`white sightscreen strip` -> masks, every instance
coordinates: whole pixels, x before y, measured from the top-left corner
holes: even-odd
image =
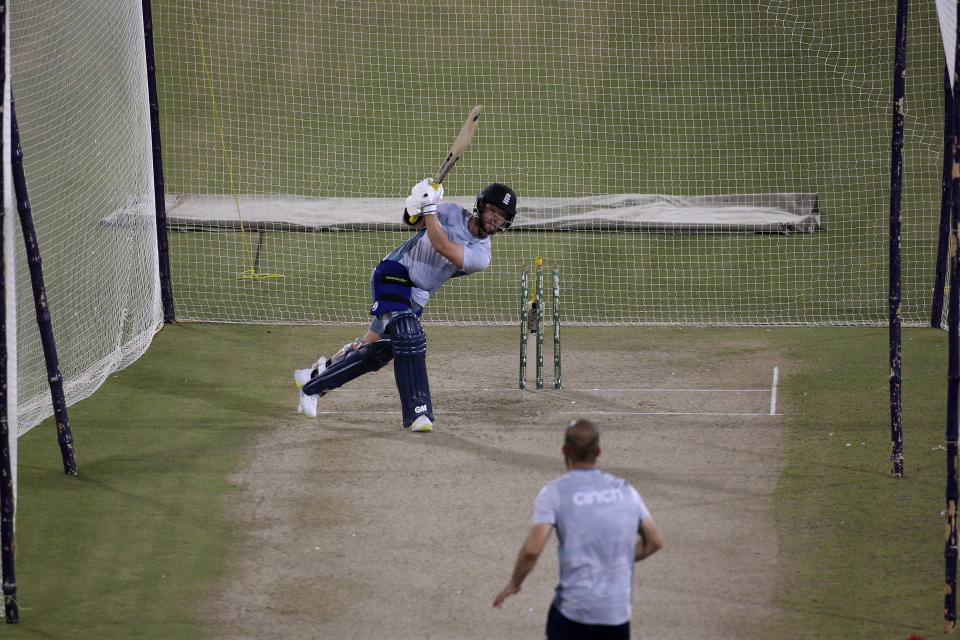
[[[957,10],[957,3],[953,0],[937,0],[936,4],[949,78],[952,88],[953,84],[956,46]]]
[[[533,230],[676,230],[766,232],[814,232],[822,228],[816,194],[757,194],[691,197],[644,194],[612,194],[577,198],[522,198],[513,228]],[[395,198],[314,198],[291,196],[243,196],[197,195],[190,196],[170,195],[167,201],[167,224],[171,230],[229,230],[243,228],[299,231],[401,227],[402,200]],[[108,224],[125,224],[149,213],[143,202],[131,200],[125,208],[114,212],[103,221]],[[474,198],[448,198],[467,209],[473,209]]]

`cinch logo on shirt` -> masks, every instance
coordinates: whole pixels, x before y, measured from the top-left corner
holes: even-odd
[[[605,504],[622,501],[624,500],[624,496],[620,489],[607,489],[602,491],[596,491],[578,492],[573,495],[573,501],[576,506],[583,506],[597,504]]]

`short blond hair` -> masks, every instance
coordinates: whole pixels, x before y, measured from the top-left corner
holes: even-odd
[[[600,433],[598,428],[592,421],[585,419],[578,419],[571,422],[566,429],[564,444],[567,456],[575,462],[594,462],[599,454],[599,439]]]

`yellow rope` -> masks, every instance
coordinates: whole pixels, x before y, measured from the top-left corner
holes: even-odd
[[[191,12],[196,36],[199,44],[201,55],[201,60],[214,113],[221,144],[223,156],[228,173],[231,190],[237,212],[241,233],[242,242],[250,264],[251,268],[238,274],[238,279],[255,279],[283,277],[283,274],[270,274],[258,272],[247,238],[240,210],[239,200],[234,179],[232,165],[227,152],[221,117],[213,88],[212,79],[207,63],[205,48],[195,9],[193,0],[191,0]]]

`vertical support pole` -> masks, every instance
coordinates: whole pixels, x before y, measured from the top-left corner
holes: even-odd
[[[908,0],[898,0],[897,9],[893,110],[891,174],[890,178],[889,249],[889,336],[890,370],[889,375],[891,418],[891,464],[893,477],[903,477],[903,468],[902,400],[901,393],[902,380],[901,343],[901,204],[903,160],[902,156],[904,123],[907,18]]]
[[[526,389],[526,383],[527,351],[528,317],[527,308],[528,284],[529,270],[528,266],[524,265],[521,274],[520,328],[521,332],[520,343],[519,389]]]
[[[8,260],[13,261],[15,257],[6,254],[5,218],[13,213],[6,210],[5,185],[6,172],[3,167],[13,158],[3,157],[0,163],[0,252],[2,256],[0,263],[0,563],[2,567],[2,585],[5,619],[8,624],[17,624],[19,620],[18,590],[15,569],[15,509],[16,501],[10,441],[17,438],[18,433],[11,433],[8,411],[8,394],[11,388],[8,382],[7,322],[7,295],[5,274]],[[0,112],[6,121],[7,101],[7,21],[6,0],[0,0]],[[10,134],[0,125],[0,149],[4,149],[4,137]]]
[[[45,288],[40,251],[32,216],[23,166],[23,156],[16,117],[14,100],[11,95],[10,107],[11,111],[11,145],[13,178],[19,217],[26,247],[26,252],[31,278],[37,320],[43,348],[57,431],[64,471],[68,475],[78,475],[62,382]]]
[[[253,276],[256,277],[260,275],[259,269],[262,246],[264,242],[265,236],[265,231],[261,229],[258,232],[258,241],[253,267]]]
[[[561,376],[561,354],[560,321],[559,302],[560,298],[559,287],[559,266],[554,264],[553,273],[553,321],[554,329],[553,333],[554,349],[554,389],[562,389]]]
[[[5,280],[0,276],[0,355],[0,390],[0,442],[4,443],[0,449],[0,563],[2,563],[2,587],[4,599],[5,620],[9,624],[19,623],[19,608],[17,598],[18,589],[15,570],[15,511],[16,499],[11,456],[10,439],[18,437],[16,433],[11,433],[8,413],[7,394],[9,390],[7,375],[7,360],[6,291]],[[0,218],[0,248],[4,239],[3,218],[8,213],[4,210]],[[4,255],[3,262],[13,257]]]
[[[943,627],[944,633],[954,633],[956,626],[956,583],[958,534],[957,507],[960,496],[960,484],[958,480],[958,393],[960,389],[960,226],[960,159],[958,155],[958,119],[957,96],[954,92],[950,115],[953,134],[945,152],[949,155],[951,167],[951,257],[950,284],[948,300],[948,376],[946,434],[946,516],[944,556],[945,560],[944,616]],[[959,84],[956,67],[951,90],[956,92]],[[955,61],[960,61],[960,39],[958,39]],[[960,0],[956,3],[960,11]]]
[[[165,185],[163,169],[159,116],[159,104],[157,88],[151,0],[142,0],[142,7],[144,26],[145,50],[152,143],[155,196],[156,221],[159,263],[158,265],[161,291],[161,297],[164,313],[164,321],[168,323],[175,322],[175,315],[171,277],[165,207]]]
[[[0,352],[2,356],[0,364],[0,431],[0,440],[4,444],[0,450],[0,563],[2,563],[2,587],[4,599],[5,620],[9,624],[19,623],[19,608],[17,598],[18,587],[15,570],[15,510],[16,500],[9,440],[17,437],[17,433],[11,433],[8,412],[7,395],[9,388],[7,376],[7,360],[6,291],[5,280],[0,276]],[[8,213],[4,210],[0,218],[0,247],[4,246],[3,217]],[[13,257],[4,255],[3,262]]]
[[[958,393],[960,385],[960,319],[960,255],[957,250],[960,237],[958,230],[958,208],[960,204],[954,194],[951,242],[951,262],[950,285],[948,300],[948,377],[946,435],[946,494],[945,565],[944,633],[953,633],[956,626],[956,580],[958,533],[957,508],[960,491],[958,483]],[[957,140],[955,135],[951,145],[954,182],[956,188],[960,172],[956,159]]]
[[[953,113],[953,99],[949,71],[945,64],[944,73],[944,128],[941,211],[938,238],[938,250],[936,262],[936,273],[931,310],[931,317],[930,324],[932,328],[940,328],[942,323],[944,303],[944,288],[947,276],[950,235],[950,210],[952,198],[952,188],[950,146],[953,135],[953,123],[951,114]]]

